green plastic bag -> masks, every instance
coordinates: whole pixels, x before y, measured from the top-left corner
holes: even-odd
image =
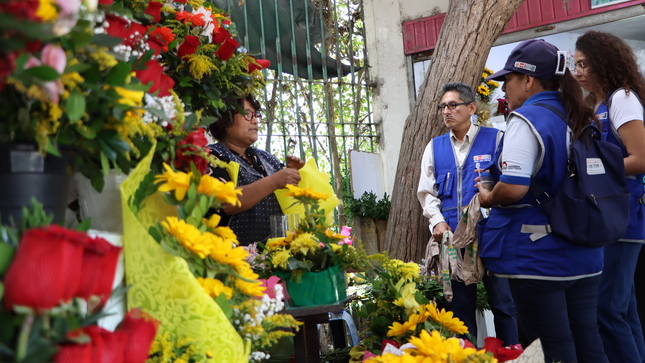
[[[345,271],[339,271],[339,266],[334,266],[325,270],[317,272],[313,272],[305,271],[298,282],[296,278],[292,278],[292,273],[280,272],[276,273],[285,283],[289,297],[288,306],[297,307],[338,304],[347,299],[345,275]]]

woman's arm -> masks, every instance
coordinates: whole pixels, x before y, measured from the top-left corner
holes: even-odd
[[[628,156],[624,159],[626,175],[632,175],[645,173],[645,127],[642,120],[633,120],[625,123],[618,129],[618,133],[627,150]]]
[[[235,206],[227,204],[224,205],[224,212],[229,215],[233,215],[241,213],[251,208],[276,190],[283,188],[288,184],[297,185],[301,178],[300,177],[298,170],[290,168],[284,168],[273,174],[263,178],[255,182],[241,187],[242,193],[239,197],[242,206]]]
[[[496,183],[492,191],[490,191],[484,188],[479,181],[479,178],[476,178],[477,182],[476,186],[479,190],[479,196],[481,207],[488,208],[497,205],[511,204],[519,200],[526,195],[529,190],[529,186],[513,184],[509,184],[502,182]]]

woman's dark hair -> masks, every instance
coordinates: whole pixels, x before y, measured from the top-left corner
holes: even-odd
[[[599,122],[592,108],[588,107],[584,101],[584,95],[579,83],[567,68],[564,75],[558,76],[553,80],[547,80],[539,79],[540,84],[545,90],[554,91],[559,91],[559,97],[571,122],[571,126],[575,141],[584,127],[592,122],[599,126]]]
[[[585,55],[586,63],[605,95],[606,96],[619,88],[624,88],[633,91],[640,97],[641,101],[645,100],[645,80],[639,69],[636,57],[632,49],[625,41],[614,35],[608,33],[595,31],[588,31],[577,39],[575,47],[577,51],[581,52]],[[593,94],[589,94],[587,100],[590,105],[594,105],[598,103],[597,95]]]
[[[234,115],[243,112],[244,105],[244,101],[248,101],[254,109],[256,111],[261,111],[261,105],[253,96],[249,95],[242,98],[229,96],[222,101],[228,106],[226,110],[221,113],[217,121],[209,125],[208,129],[213,138],[219,141],[223,140],[226,136],[226,129],[234,123]]]

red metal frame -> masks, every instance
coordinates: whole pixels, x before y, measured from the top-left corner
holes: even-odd
[[[509,33],[547,25],[623,8],[641,4],[645,4],[645,0],[635,0],[623,2],[593,9],[591,7],[591,0],[569,0],[566,9],[563,0],[527,0],[511,18],[504,32]],[[442,26],[445,19],[446,13],[409,21],[403,23],[404,50],[406,55],[434,49]]]

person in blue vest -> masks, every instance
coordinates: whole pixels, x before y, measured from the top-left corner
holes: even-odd
[[[242,189],[243,194],[239,196],[240,206],[226,204],[223,209],[215,212],[221,216],[220,225],[228,225],[236,234],[240,245],[247,246],[255,242],[265,242],[270,234],[270,216],[283,214],[274,192],[278,189],[284,188],[286,184],[297,185],[301,178],[298,170],[304,166],[304,161],[294,156],[288,156],[286,166],[271,153],[251,146],[258,140],[259,122],[261,118],[260,103],[251,96],[240,98],[228,98],[225,103],[230,106],[220,116],[217,121],[209,126],[209,132],[219,143],[208,145],[209,151],[219,161],[217,165],[210,165],[209,174],[225,182],[236,180],[236,186]]]
[[[611,362],[645,362],[645,342],[637,308],[634,279],[639,253],[645,240],[645,211],[643,182],[645,175],[645,129],[643,119],[644,112],[643,101],[645,94],[645,80],[639,70],[635,55],[627,43],[614,35],[602,32],[589,31],[576,40],[575,65],[574,74],[584,89],[588,91],[587,102],[594,110],[601,123],[603,139],[618,145],[623,151],[627,185],[631,195],[629,224],[625,236],[616,243],[606,246],[604,252],[604,267],[599,288],[598,317],[600,331],[605,350]]]
[[[494,153],[502,132],[496,129],[477,126],[470,121],[476,110],[475,95],[470,87],[462,83],[455,82],[443,85],[441,102],[438,107],[450,132],[432,139],[425,149],[421,165],[421,173],[417,195],[423,209],[423,214],[430,220],[429,228],[435,241],[441,241],[445,231],[455,231],[463,208],[467,206],[477,192],[474,181],[477,167],[485,169],[491,164]],[[505,345],[514,345],[519,343],[515,311],[507,279],[486,275],[483,280],[488,293],[488,301],[494,316],[496,336],[503,341]],[[465,285],[462,281],[452,280],[453,298],[450,307],[456,317],[462,320],[475,340],[477,339],[476,309],[477,284]]]
[[[529,341],[540,338],[547,362],[607,362],[597,324],[597,301],[603,263],[603,248],[581,247],[549,232],[549,219],[529,190],[532,179],[544,188],[546,193],[555,195],[565,176],[570,142],[596,117],[584,103],[582,90],[566,65],[573,62],[568,53],[543,40],[523,41],[511,52],[503,69],[487,78],[504,82],[502,89],[511,110],[500,154],[491,172],[497,181],[491,192],[477,182],[481,207],[491,207],[489,218],[480,221],[480,255],[486,267],[497,276],[508,278],[517,313],[518,323]],[[545,104],[567,115],[572,125],[571,130],[559,115],[539,104]]]

